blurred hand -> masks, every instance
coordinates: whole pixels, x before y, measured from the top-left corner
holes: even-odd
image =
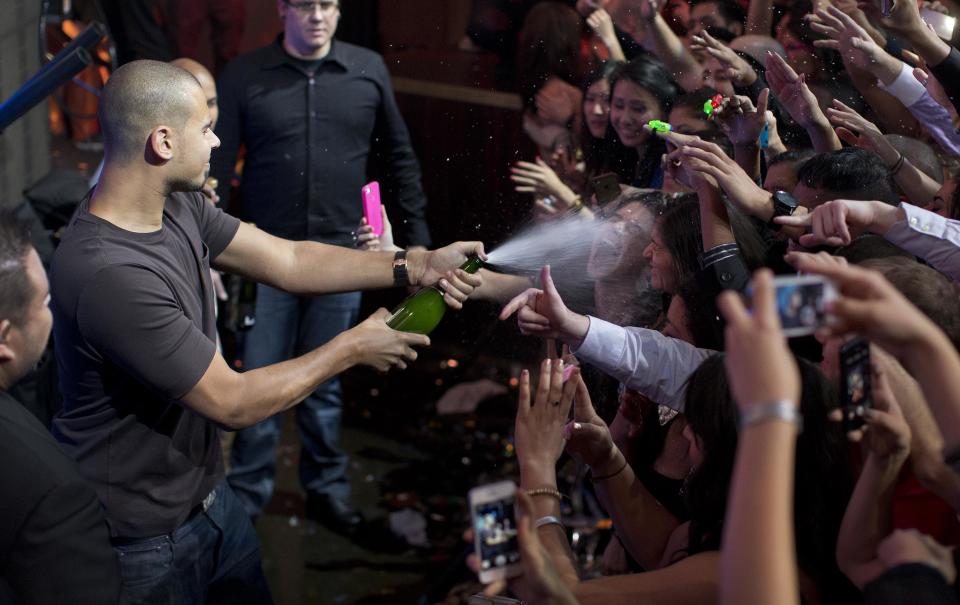
[[[720,72],[713,74],[713,78],[729,80],[738,86],[748,86],[754,83],[759,76],[750,64],[732,49],[710,35],[707,31],[703,30],[701,34],[692,36],[690,50],[704,52],[719,61]]]
[[[587,19],[587,23],[597,36],[602,40],[607,41],[616,39],[616,35],[612,18],[607,11],[601,8],[594,11]]]
[[[810,213],[803,215],[776,217],[775,222],[784,226],[808,228],[813,232],[801,236],[799,243],[807,248],[821,245],[834,246],[848,246],[853,240],[864,232],[871,231],[881,234],[886,233],[890,226],[899,220],[902,212],[899,208],[877,201],[839,200],[827,202],[813,209]]]
[[[394,330],[385,323],[390,314],[388,310],[381,308],[368,318],[353,328],[341,334],[338,338],[343,337],[349,339],[356,364],[370,366],[382,372],[386,372],[394,366],[404,370],[409,362],[417,360],[417,352],[411,347],[418,346],[429,346],[430,340],[427,336]]]
[[[556,463],[564,449],[565,443],[564,427],[567,422],[579,379],[579,368],[574,368],[570,379],[564,384],[563,377],[564,364],[562,360],[548,358],[541,362],[539,380],[536,391],[531,401],[531,388],[529,371],[524,370],[520,377],[519,404],[515,425],[515,444],[517,457],[525,483],[539,484],[543,477],[554,472]]]
[[[885,349],[900,360],[913,345],[935,338],[940,330],[898,291],[878,272],[852,266],[842,267],[825,263],[808,254],[798,253],[793,265],[805,273],[822,275],[831,279],[840,292],[838,298],[827,305],[827,310],[834,320],[820,329],[820,336],[825,339],[835,336],[841,337],[850,334],[859,334]]]
[[[899,152],[889,143],[880,130],[875,124],[867,120],[854,110],[837,99],[833,99],[833,107],[827,109],[827,115],[831,122],[839,127],[835,130],[839,138],[848,144],[877,153],[889,167],[895,164],[899,157]]]
[[[741,413],[753,406],[784,400],[799,404],[801,392],[800,377],[796,362],[787,345],[781,327],[775,299],[772,271],[762,269],[754,274],[752,309],[748,312],[739,293],[726,291],[718,299],[718,307],[727,323],[725,334],[726,351],[725,364],[731,391]]]
[[[935,569],[943,575],[947,584],[952,585],[956,579],[956,570],[953,560],[952,549],[940,544],[930,536],[921,533],[914,529],[901,530],[897,529],[878,545],[878,556],[886,571],[907,563],[922,563]]]
[[[880,0],[866,0],[858,2],[858,7],[869,17],[876,22],[880,23],[884,28],[895,33],[908,34],[915,34],[924,32],[926,27],[920,15],[917,2],[910,0],[891,0],[892,6],[889,16],[883,16],[880,10]]]
[[[210,269],[211,280],[215,295],[217,300],[223,302],[228,300],[229,296],[223,282],[222,276],[220,272],[214,269]]]
[[[536,95],[535,102],[537,109],[537,115],[545,122],[563,125],[567,124],[577,112],[582,103],[582,92],[575,87],[556,77],[551,77],[540,89]]]
[[[219,203],[220,199],[216,192],[215,188],[211,185],[209,177],[202,186],[201,191],[202,195],[206,198],[207,201],[215,206]]]
[[[876,363],[872,369],[873,407],[865,410],[864,417],[866,423],[863,428],[849,432],[847,437],[854,442],[863,442],[868,452],[882,462],[892,461],[898,465],[906,461],[910,453],[911,432],[885,374]],[[829,419],[835,422],[842,422],[844,411],[839,408],[830,412]]]
[[[481,242],[458,242],[433,251],[425,252],[424,267],[424,272],[417,285],[426,286],[437,284],[444,293],[444,300],[449,307],[456,309],[461,309],[463,304],[472,292],[482,284],[482,278],[479,272],[474,274],[470,274],[458,268],[471,256],[476,255],[486,261],[486,256]]]
[[[749,97],[737,95],[732,97],[714,113],[714,118],[734,146],[759,145],[759,138],[767,119],[767,110],[770,91],[766,87],[758,96],[757,106],[755,108]]]
[[[874,40],[867,31],[852,18],[835,7],[831,6],[825,10],[821,9],[807,16],[811,29],[829,38],[814,41],[814,46],[838,51],[845,63],[878,76],[877,71],[879,63],[887,58],[887,53]]]
[[[510,178],[515,184],[515,191],[522,193],[532,193],[539,196],[551,196],[559,203],[555,210],[564,211],[571,209],[568,200],[574,199],[576,195],[561,179],[554,170],[538,157],[534,163],[522,161],[518,162],[511,170]]]
[[[588,318],[574,313],[566,307],[554,285],[549,265],[541,269],[541,284],[543,289],[531,288],[512,299],[502,310],[499,318],[504,321],[517,312],[519,327],[522,334],[558,339],[576,347],[584,339],[589,323]]]

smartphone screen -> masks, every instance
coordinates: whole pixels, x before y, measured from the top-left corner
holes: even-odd
[[[789,337],[810,335],[827,322],[825,303],[836,297],[836,290],[830,281],[820,276],[779,276],[774,279],[775,293],[775,301],[784,334]],[[748,288],[747,293],[748,298],[752,298],[752,289]]]
[[[474,529],[479,547],[480,565],[481,573],[492,570],[504,568],[519,562],[520,558],[515,521],[515,501],[513,496],[499,500],[475,503],[473,509]]]
[[[621,192],[617,175],[614,173],[607,173],[593,178],[592,183],[598,204],[602,206],[612,201],[620,196]]]
[[[869,343],[865,339],[858,338],[843,345],[839,351],[841,375],[841,403],[843,410],[843,430],[847,432],[861,428],[865,423],[863,416],[866,409],[872,407],[872,394],[871,371]]]

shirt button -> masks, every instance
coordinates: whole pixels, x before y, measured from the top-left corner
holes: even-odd
[[[930,230],[930,226],[928,225],[924,225],[922,228],[923,231],[925,232],[929,232]]]
[[[310,117],[312,118],[316,117],[316,112],[314,111],[310,111]]]
[[[911,217],[909,222],[910,222],[911,225],[917,225],[918,221],[916,217]]]

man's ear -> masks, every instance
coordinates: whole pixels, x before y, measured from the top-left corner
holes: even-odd
[[[151,131],[148,143],[151,152],[159,159],[167,162],[173,158],[174,153],[173,128],[163,125],[159,125]]]
[[[8,319],[0,320],[0,363],[12,360],[15,356],[15,354],[9,343],[10,335],[13,329],[12,323]]]

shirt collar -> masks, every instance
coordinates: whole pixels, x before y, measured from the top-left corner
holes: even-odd
[[[284,49],[282,45],[284,35],[280,32],[275,41],[270,47],[270,52],[262,65],[262,69],[271,69],[279,67],[283,65],[289,65],[301,72],[301,68]],[[340,45],[335,38],[331,44],[331,48],[328,54],[320,61],[325,63],[330,62],[335,63],[345,70],[349,68]]]

